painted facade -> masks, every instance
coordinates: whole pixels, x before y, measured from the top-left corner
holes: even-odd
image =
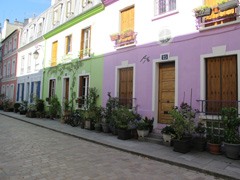
[[[18,42],[19,38],[19,34],[20,30],[19,29],[15,29],[15,31],[14,31],[6,37],[5,38],[2,42],[2,46],[3,48],[2,52],[1,71],[1,94],[4,94],[5,99],[10,101],[11,102],[15,102],[16,98],[16,84],[17,80],[16,75],[17,70],[16,68],[18,59],[17,54]]]
[[[143,1],[133,1],[129,2],[119,1],[111,1],[110,5],[106,7],[104,13],[111,12],[115,12],[115,14],[107,19],[106,22],[112,21],[114,24],[111,29],[112,32],[121,32],[121,13],[131,7],[135,7],[134,22],[134,31],[137,32],[137,41],[131,44],[126,43],[114,50],[114,42],[108,40],[107,45],[111,52],[104,54],[103,87],[103,107],[107,101],[107,92],[111,92],[112,96],[118,97],[129,98],[132,106],[137,106],[138,111],[141,115],[155,118],[154,127],[156,132],[166,124],[170,123],[168,112],[174,106],[179,106],[183,101],[192,105],[193,109],[200,109],[202,118],[207,118],[214,119],[214,115],[208,116],[206,112],[211,105],[209,101],[214,101],[218,100],[223,104],[222,100],[229,101],[233,101],[233,106],[240,101],[240,96],[237,90],[239,87],[239,43],[236,37],[239,32],[239,17],[231,21],[222,22],[218,25],[214,20],[208,22],[208,24],[213,23],[213,26],[208,26],[198,22],[196,27],[196,19],[192,11],[196,7],[202,4],[202,1],[186,2],[189,7],[185,7],[177,0],[175,10],[154,16],[152,13],[154,8],[154,4],[161,1],[155,1],[145,5]],[[232,76],[222,81],[227,88],[221,87],[219,91],[213,88],[213,80],[207,77],[210,72],[215,77],[214,69],[216,64],[213,64],[213,70],[206,70],[211,68],[210,61],[215,61],[218,57],[224,62],[228,70],[219,73]],[[131,76],[129,81],[129,75],[123,76],[125,70],[131,70]],[[221,92],[223,98],[211,95],[211,91],[216,94]],[[143,8],[146,13],[143,17],[139,14]],[[224,93],[232,94],[227,97]],[[236,9],[237,15],[240,9]],[[229,69],[235,69],[233,73]],[[214,104],[215,110],[219,110]],[[234,81],[232,84],[226,83]],[[128,91],[129,86],[132,90]],[[122,81],[128,81],[126,84]],[[231,89],[235,89],[234,93]]]
[[[59,22],[55,21],[48,24],[48,29],[46,34],[44,34],[46,54],[45,55],[43,85],[44,88],[42,96],[44,100],[51,97],[54,94],[56,94],[62,106],[66,99],[69,103],[73,99],[74,107],[78,109],[78,105],[75,103],[75,99],[80,96],[86,96],[89,88],[96,87],[100,96],[97,101],[98,106],[102,104],[102,85],[103,63],[103,55],[95,53],[97,49],[95,45],[97,41],[98,30],[96,25],[99,19],[98,14],[99,13],[104,10],[104,6],[100,0],[95,0],[90,3],[86,1],[75,0],[77,1],[71,1],[71,7],[73,8],[68,9],[69,5],[68,1],[63,1],[55,3],[51,8],[54,10],[59,11],[59,7],[61,7],[61,12],[58,18]],[[48,19],[55,19],[51,15],[56,16],[50,12]],[[72,94],[74,94],[74,98],[73,98]],[[71,12],[70,14],[66,12]],[[80,64],[78,68],[78,64]]]

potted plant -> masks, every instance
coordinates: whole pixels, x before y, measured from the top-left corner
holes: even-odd
[[[224,144],[226,155],[228,158],[235,159],[239,159],[240,145],[239,129],[240,123],[240,118],[238,118],[238,112],[236,108],[230,107],[228,108],[223,108],[221,112],[224,130],[223,132],[224,134]]]
[[[57,96],[55,95],[53,95],[50,100],[49,103],[50,104],[49,109],[49,114],[51,119],[54,119],[58,113],[61,114],[60,111],[61,113],[61,106],[59,101],[58,100]]]
[[[123,32],[124,35],[125,33],[125,37],[128,37],[134,35],[134,30],[131,28],[127,28],[129,29],[125,29]]]
[[[102,111],[103,113],[103,108],[101,107],[95,107],[95,110],[94,110],[92,118],[93,118],[94,122],[94,127],[97,132],[101,132],[101,126],[103,115]]]
[[[166,126],[161,130],[161,134],[162,132],[164,142],[172,143],[171,142],[171,137],[174,133],[175,134],[173,127],[170,125],[171,126]]]
[[[207,144],[208,144],[209,152],[212,154],[217,155],[221,154],[221,144],[220,137],[216,135],[212,132],[210,135],[210,138]]]
[[[111,41],[115,41],[120,39],[120,34],[119,33],[115,33],[110,35]]]
[[[225,11],[233,8],[237,8],[239,4],[238,0],[221,0],[217,2],[217,3],[219,7],[220,12],[221,11]]]
[[[20,107],[18,108],[21,115],[25,115],[27,111],[28,103],[28,101],[22,101],[24,102],[20,103]]]
[[[41,113],[42,112],[38,111],[36,113],[36,118],[40,118],[41,117]]]
[[[35,104],[30,104],[29,107],[29,117],[31,118],[35,118],[36,117],[36,113],[37,109]]]
[[[127,108],[123,106],[121,106],[116,109],[115,108],[114,118],[113,116],[116,125],[115,125],[118,129],[118,139],[125,140],[130,139],[131,137],[131,132],[130,125],[129,125],[131,120],[134,119],[134,116],[132,111],[131,111]]]
[[[212,11],[211,7],[207,5],[202,5],[204,6],[200,6],[194,9],[193,10],[194,14],[195,12],[195,17],[202,17],[211,15]]]
[[[141,137],[147,137],[149,133],[149,123],[148,123],[143,120],[139,123],[138,122],[137,130],[138,136]]]
[[[200,151],[204,151],[206,147],[206,143],[207,141],[205,137],[204,138],[204,134],[206,129],[205,125],[202,122],[198,122],[197,126],[194,127],[195,132],[197,135],[193,140],[193,145],[196,150]]]
[[[172,139],[174,148],[173,150],[179,152],[186,153],[190,151],[191,141],[191,135],[193,131],[194,124],[194,120],[197,110],[192,110],[192,107],[190,106],[186,103],[181,103],[180,108],[176,107],[168,113],[173,117],[173,122],[172,126],[174,130],[175,134],[173,135],[174,139]]]
[[[14,103],[14,111],[15,113],[19,112],[20,103]]]
[[[69,111],[70,105],[70,104],[68,100],[66,98],[64,101],[64,113],[65,111],[64,115],[67,116],[71,115],[70,114],[70,109]]]
[[[42,99],[36,98],[36,108],[38,112],[42,112],[44,111],[44,100]],[[41,114],[42,113],[40,113],[40,114]]]

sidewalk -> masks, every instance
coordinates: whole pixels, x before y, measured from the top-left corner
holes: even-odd
[[[144,142],[132,139],[127,141],[116,139],[118,138],[110,133],[97,133],[93,131],[82,129],[79,127],[72,127],[66,124],[62,124],[58,121],[47,119],[29,118],[23,115],[17,114],[18,113],[0,111],[0,114],[4,115],[48,129],[78,138],[82,139],[96,143],[123,151],[146,157],[159,161],[186,168],[200,172],[216,176],[227,179],[240,179],[240,160],[232,160],[224,156],[226,155],[213,155],[207,152],[198,152],[193,150],[190,152],[185,154],[174,152],[172,147],[157,144],[153,144],[148,142]]]

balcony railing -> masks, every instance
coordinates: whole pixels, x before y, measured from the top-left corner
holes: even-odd
[[[137,99],[135,98],[115,98],[118,99],[119,103],[119,105],[123,106],[129,109],[137,108],[135,107],[134,106],[134,101]]]
[[[115,36],[119,36],[118,37],[114,39],[113,40],[111,36],[111,39],[112,41],[116,41],[115,42],[114,48],[123,47],[127,45],[134,44],[138,43],[137,42],[137,34],[139,33],[135,32],[131,35],[127,35],[123,33]]]
[[[238,109],[239,105],[240,105],[240,101],[236,101],[220,100],[198,100],[196,101],[200,103],[200,113],[204,113],[206,115],[215,115],[219,116],[221,112],[221,109],[227,107],[234,107]],[[238,112],[238,115],[240,115],[240,112]]]
[[[202,27],[208,27],[217,25],[226,23],[232,21],[236,21],[237,17],[239,17],[239,5],[237,8],[227,9],[229,10],[221,11],[217,8],[219,7],[214,7],[212,8],[213,10],[211,14],[212,15],[200,17],[196,17],[196,28],[198,29]],[[214,8],[218,10],[215,12]]]

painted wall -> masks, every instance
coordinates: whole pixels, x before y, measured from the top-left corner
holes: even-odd
[[[82,60],[82,66],[81,66],[76,74],[77,81],[74,88],[74,93],[75,91],[77,95],[78,94],[78,90],[79,82],[78,78],[80,75],[84,75],[88,74],[90,79],[90,87],[96,87],[98,91],[99,95],[99,97],[97,100],[97,105],[101,105],[102,103],[102,94],[103,74],[103,55],[99,55],[87,60]],[[72,82],[73,73],[66,70],[64,71],[63,75],[60,75],[60,73],[54,74],[49,73],[50,68],[46,68],[43,74],[44,81],[43,84],[43,99],[45,100],[49,95],[49,83],[50,79],[56,79],[56,94],[60,102],[61,103],[62,103],[63,91],[63,78],[66,77],[70,77],[70,83],[69,85],[71,88]],[[74,101],[75,106],[76,108],[75,99]],[[68,67],[68,64],[64,65]],[[67,76],[64,75],[67,74]],[[57,78],[60,77],[60,79]]]
[[[205,74],[204,57],[215,57],[233,54],[237,54],[238,66],[238,73],[240,69],[239,47],[240,43],[235,37],[237,37],[240,31],[239,25],[233,25],[202,32],[181,36],[175,37],[169,45],[161,46],[155,42],[149,44],[133,47],[126,48],[110,53],[104,55],[103,94],[103,107],[106,103],[107,99],[107,92],[111,92],[112,96],[118,96],[116,84],[116,66],[129,66],[134,63],[135,67],[135,89],[133,93],[136,100],[136,104],[139,105],[138,110],[139,113],[150,117],[154,116],[157,119],[158,108],[156,104],[158,95],[158,91],[153,89],[154,85],[158,86],[158,82],[156,78],[158,75],[154,68],[154,61],[164,62],[163,63],[168,61],[159,59],[161,54],[169,53],[169,60],[176,60],[175,63],[177,87],[175,93],[176,98],[175,105],[180,105],[183,100],[188,103],[190,103],[191,95],[191,88],[192,90],[192,104],[193,108],[200,109],[200,105],[196,100],[205,99],[204,93],[206,88],[203,88],[205,81],[201,74]],[[143,63],[139,61],[146,55],[151,61]],[[238,79],[238,89],[240,84]],[[240,96],[238,94],[238,100],[240,100]],[[155,122],[155,128],[157,125]]]

